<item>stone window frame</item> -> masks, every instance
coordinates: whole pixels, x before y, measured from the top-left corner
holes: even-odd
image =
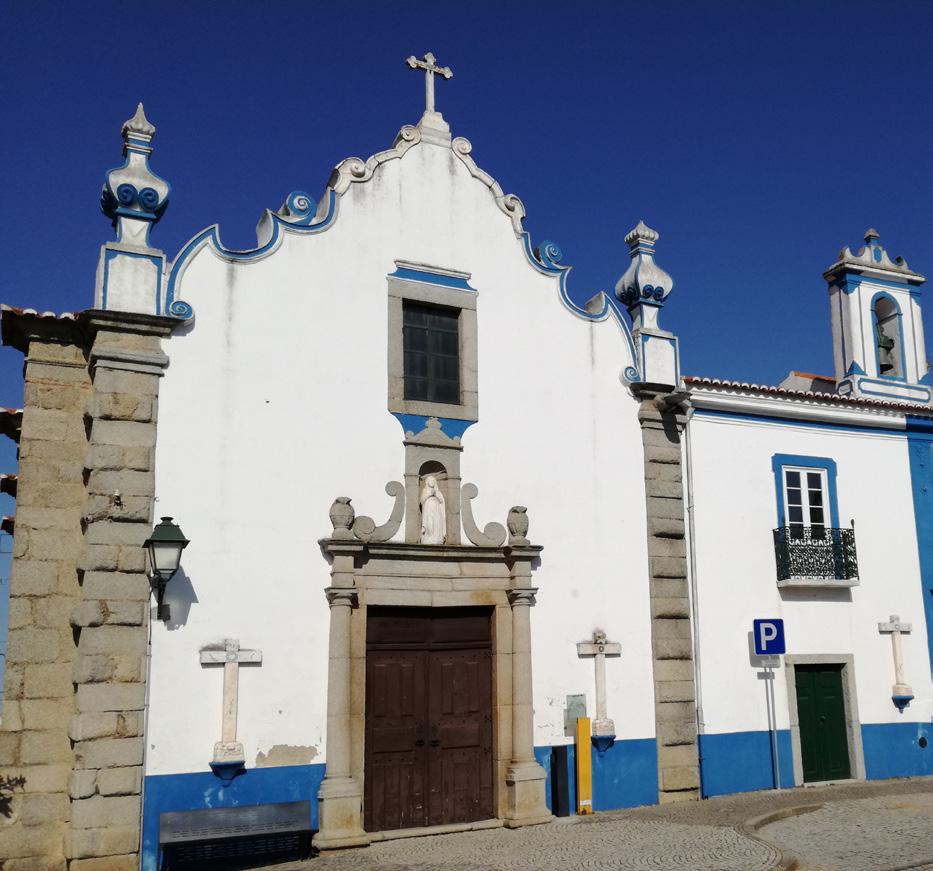
[[[395,264],[398,271],[388,277],[388,410],[393,413],[474,421],[478,420],[477,321],[476,317],[477,291],[467,285],[470,273],[412,262],[397,260]],[[403,306],[406,301],[459,310],[459,358],[460,404],[451,404],[420,400],[405,400],[404,395],[404,363]]]
[[[841,671],[850,772],[850,780],[865,780],[866,776],[858,704],[857,690],[854,671],[854,654],[789,654],[784,657],[784,668],[787,687],[787,697],[793,761],[794,786],[803,786],[802,751],[796,689],[796,665],[840,665]]]

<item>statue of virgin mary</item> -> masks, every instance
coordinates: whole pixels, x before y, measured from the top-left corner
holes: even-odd
[[[428,544],[444,544],[446,535],[446,513],[444,496],[440,490],[434,476],[428,476],[425,480],[420,496],[421,516],[421,543]]]

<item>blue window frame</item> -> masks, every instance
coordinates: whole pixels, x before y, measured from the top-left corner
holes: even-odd
[[[772,458],[777,504],[778,528],[799,523],[808,526],[828,525],[832,528],[839,528],[838,506],[836,485],[837,469],[836,462],[831,458],[803,455],[775,454]],[[802,492],[798,499],[797,494],[787,492],[787,472],[801,472],[798,488],[803,492],[808,488],[805,479],[807,470],[820,471],[825,483],[825,490],[829,511],[829,521],[827,525],[825,516],[822,524],[813,522],[814,516],[803,516],[807,508],[816,513],[817,496],[809,497]],[[789,503],[793,505],[801,504],[801,517],[787,517],[787,507]],[[791,488],[796,480],[791,478]]]

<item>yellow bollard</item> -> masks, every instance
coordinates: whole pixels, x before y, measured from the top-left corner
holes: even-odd
[[[576,764],[576,780],[577,814],[589,814],[593,813],[592,800],[592,772],[590,718],[583,717],[576,720],[575,750]]]

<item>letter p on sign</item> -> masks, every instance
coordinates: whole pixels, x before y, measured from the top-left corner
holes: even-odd
[[[753,621],[753,631],[755,651],[756,655],[765,656],[784,654],[786,650],[783,619],[758,619]]]

